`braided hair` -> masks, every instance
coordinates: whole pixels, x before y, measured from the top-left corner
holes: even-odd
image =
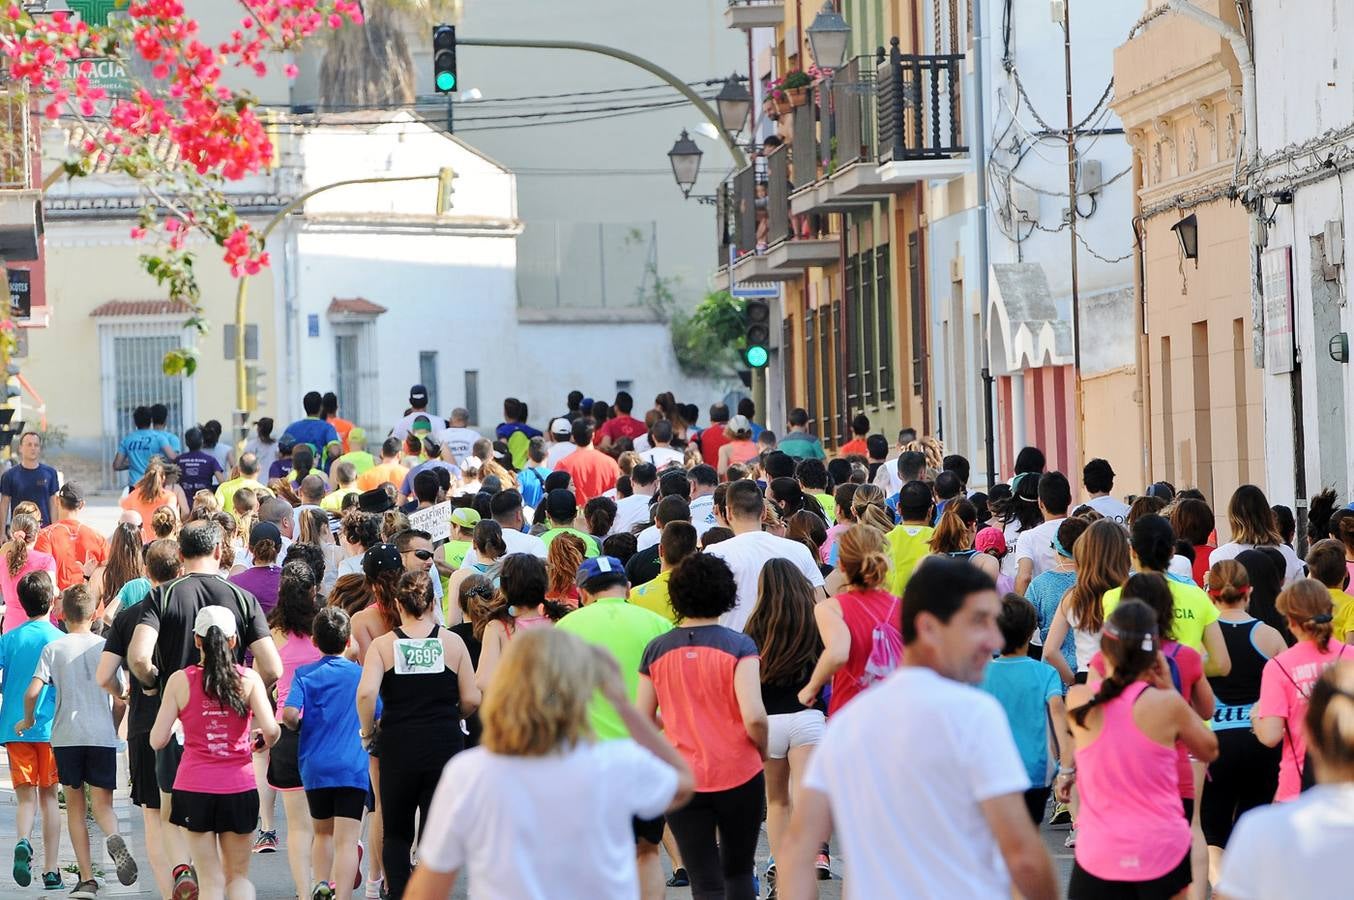
[[[1138,600],[1124,599],[1105,622],[1101,643],[1101,652],[1114,671],[1100,683],[1099,689],[1089,702],[1070,711],[1078,725],[1084,727],[1087,715],[1095,706],[1102,706],[1119,696],[1130,686],[1156,665],[1160,644],[1157,616],[1148,605]]]

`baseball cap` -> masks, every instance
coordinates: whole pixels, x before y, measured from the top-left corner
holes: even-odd
[[[365,443],[366,437],[365,429],[359,426],[354,426],[349,432],[349,445],[356,447]]]
[[[481,520],[481,516],[478,511],[470,507],[460,507],[453,510],[450,517],[451,523],[463,528],[474,528]]]
[[[544,502],[547,514],[553,521],[571,521],[577,516],[577,502],[573,491],[565,489],[558,489],[549,491]]]
[[[278,439],[277,443],[279,451],[284,452],[292,451],[296,444],[296,440],[292,435],[284,434]]]
[[[727,430],[733,434],[744,433],[750,434],[752,430],[751,424],[747,417],[742,415],[736,415],[730,418],[726,426]]]
[[[69,481],[62,485],[57,494],[60,499],[68,503],[78,504],[84,502],[85,498],[84,490],[78,483]]]
[[[624,566],[617,558],[610,556],[598,556],[584,561],[579,567],[576,574],[576,586],[585,587],[591,582],[605,578],[609,582],[628,582]]]
[[[1002,530],[993,526],[989,526],[977,532],[974,543],[975,549],[981,552],[993,552],[1003,556],[1007,551],[1005,536]]]
[[[566,418],[556,418],[550,424],[550,433],[555,436],[560,437],[569,437],[572,432],[572,425]]]
[[[279,528],[273,522],[256,522],[249,531],[249,542],[250,547],[264,540],[270,540],[276,547],[281,547],[282,540]]]
[[[428,397],[428,393],[426,387],[421,384],[415,384],[410,388],[409,400],[411,404],[426,404]]]
[[[217,605],[208,605],[198,610],[194,621],[193,632],[200,637],[205,637],[212,626],[218,627],[227,639],[237,635],[237,626],[236,619],[233,613],[224,607]]]
[[[426,434],[431,433],[432,429],[431,422],[427,416],[419,415],[414,418],[410,430],[413,432]]]
[[[364,575],[369,578],[374,577],[382,572],[399,570],[403,568],[403,563],[398,549],[393,543],[381,543],[373,546],[365,551],[362,560],[362,567]]]

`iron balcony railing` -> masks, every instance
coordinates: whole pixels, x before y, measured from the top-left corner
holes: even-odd
[[[11,190],[23,190],[31,187],[32,143],[30,128],[30,110],[28,94],[6,85],[0,87],[0,189]]]
[[[817,181],[818,165],[821,159],[818,122],[820,89],[816,85],[808,88],[806,104],[793,108],[791,140],[792,156],[792,184],[795,191],[813,184]]]
[[[824,140],[823,155],[829,175],[836,170],[857,162],[873,162],[875,158],[877,128],[876,123],[875,73],[868,57],[856,57],[835,73],[831,81],[831,114],[829,118],[830,128]]]
[[[783,144],[767,155],[767,243],[772,244],[795,237],[791,226],[789,196],[791,191],[790,172],[790,148]]]
[[[880,48],[877,55],[876,78],[878,102],[878,146],[880,162],[942,158],[968,152],[962,128],[961,87],[962,54],[914,55],[900,53],[898,38],[892,38],[889,51]]]

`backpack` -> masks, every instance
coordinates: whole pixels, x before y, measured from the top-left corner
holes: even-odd
[[[1171,675],[1173,685],[1177,693],[1183,695],[1183,683],[1179,665],[1177,661],[1179,650],[1181,645],[1177,642],[1169,652],[1164,655]]]
[[[871,635],[871,648],[860,681],[861,687],[866,688],[884,679],[897,668],[903,654],[903,644],[899,630],[894,620],[898,609],[899,602],[896,598],[888,613],[876,623]]]
[[[1300,792],[1304,792],[1316,786],[1315,769],[1309,749],[1305,754],[1299,769],[1300,781]],[[1310,701],[1310,694],[1302,690],[1289,672],[1275,658],[1275,662],[1279,669],[1304,699]],[[1284,720],[1285,737],[1291,747],[1295,748],[1292,735],[1289,730],[1287,716]],[[1343,647],[1331,665],[1337,664],[1342,660],[1345,647]]]

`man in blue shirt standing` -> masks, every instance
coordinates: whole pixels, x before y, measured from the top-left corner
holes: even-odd
[[[334,425],[320,417],[323,404],[322,394],[313,390],[303,396],[303,407],[307,417],[291,423],[283,433],[290,436],[298,443],[310,444],[317,457],[323,453],[325,447],[332,441],[340,440]]]
[[[150,407],[151,421],[151,429],[162,435],[164,440],[172,449],[176,455],[182,452],[182,445],[177,434],[170,431],[167,425],[169,414],[168,406],[158,402]]]
[[[136,484],[144,474],[151,457],[157,455],[171,461],[177,458],[178,452],[167,438],[167,433],[151,429],[152,415],[150,408],[142,406],[135,409],[132,416],[135,430],[124,437],[120,443],[113,464],[115,471],[128,470],[129,486]]]
[[[25,500],[33,501],[38,507],[44,527],[52,523],[50,499],[58,489],[58,474],[54,468],[40,462],[42,442],[41,435],[35,432],[26,432],[20,437],[19,450],[20,462],[6,471],[0,478],[0,526],[7,525],[13,506]]]

